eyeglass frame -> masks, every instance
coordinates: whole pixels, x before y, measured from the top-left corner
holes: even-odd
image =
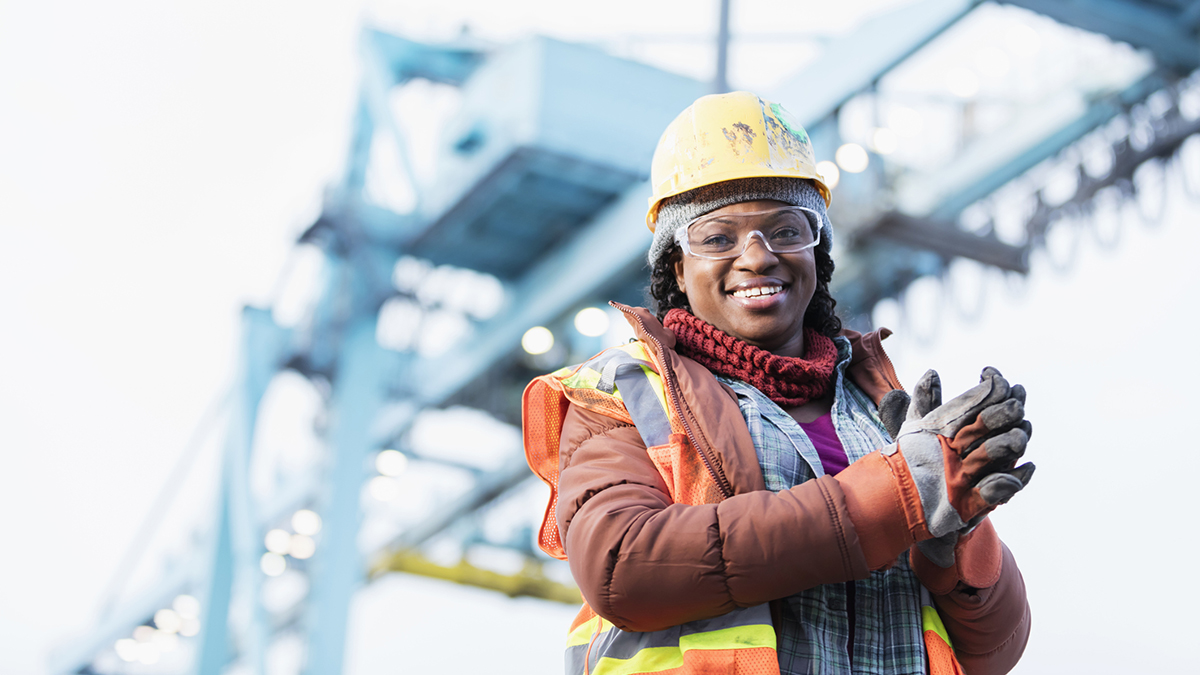
[[[812,242],[799,249],[788,251],[777,251],[772,247],[764,234],[758,229],[752,230],[748,233],[742,249],[735,254],[716,257],[699,254],[692,251],[687,240],[687,231],[691,226],[704,219],[713,217],[712,212],[696,217],[676,230],[674,237],[675,241],[686,255],[705,260],[726,260],[735,259],[745,254],[753,236],[757,235],[767,250],[777,255],[783,255],[799,253],[816,247],[821,241],[821,232],[823,225],[818,225]],[[818,223],[823,223],[820,213],[810,208],[796,205],[789,205],[773,209],[724,215],[751,216],[775,213],[782,211],[802,211],[813,216]],[[809,218],[809,224],[813,226],[813,220]]]

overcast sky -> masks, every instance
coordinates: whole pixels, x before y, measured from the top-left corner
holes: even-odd
[[[355,39],[364,19],[420,37],[447,37],[468,23],[476,35],[503,41],[534,30],[604,44],[703,77],[711,62],[711,48],[688,39],[645,41],[639,35],[707,36],[715,28],[716,4],[618,2],[568,12],[554,2],[471,3],[213,2],[187,4],[121,1],[0,3],[0,323],[0,510],[6,542],[0,561],[0,672],[41,674],[49,646],[85,628],[135,531],[199,421],[232,376],[238,311],[245,302],[266,303],[295,235],[316,216],[323,187],[337,177],[346,147],[355,77]],[[929,366],[941,370],[948,391],[967,387],[985,364],[1028,386],[1035,434],[1029,453],[1040,467],[1030,489],[996,514],[997,525],[1023,567],[1034,612],[1034,637],[1018,672],[1180,672],[1194,667],[1196,586],[1185,577],[1197,553],[1189,494],[1200,464],[1185,431],[1200,367],[1184,343],[1198,329],[1197,205],[1173,182],[1163,223],[1148,229],[1133,211],[1107,213],[1125,223],[1117,250],[1104,252],[1084,230],[1075,262],[1060,274],[1040,255],[1026,284],[989,280],[986,314],[967,322],[949,310],[935,325],[927,284],[913,290],[907,329],[885,343],[908,384]],[[356,607],[347,663],[356,675],[432,669],[419,658],[468,615],[481,626],[528,625],[519,636],[495,630],[495,650],[510,650],[496,670],[513,673],[556,668],[570,609],[396,577],[365,590]],[[844,31],[867,12],[898,2],[811,4],[735,0],[735,29],[766,34],[794,24],[816,33]],[[740,53],[731,77],[735,86],[767,86],[816,49],[804,41]],[[896,307],[882,307],[878,318],[898,321]],[[443,669],[475,670],[465,661]]]

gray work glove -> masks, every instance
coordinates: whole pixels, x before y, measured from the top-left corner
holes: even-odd
[[[929,370],[917,384],[912,398],[898,389],[886,395],[880,405],[880,417],[897,443],[882,449],[885,455],[902,454],[918,488],[927,528],[934,538],[918,542],[918,547],[929,560],[942,567],[954,565],[954,549],[960,536],[967,533],[998,505],[1006,502],[1029,482],[1035,467],[1031,462],[1015,468],[1016,461],[1023,455],[1032,427],[1023,417],[1025,392],[1020,385],[1011,387],[995,368],[983,369],[980,384],[942,405],[940,379],[935,371]]]

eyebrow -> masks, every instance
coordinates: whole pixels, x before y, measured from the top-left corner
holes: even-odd
[[[763,221],[768,224],[773,223],[786,214],[795,214],[800,216],[812,226],[812,221],[807,212],[793,208],[780,208],[780,209],[768,212],[763,216]],[[738,214],[722,214],[720,215],[697,219],[697,222],[707,222],[733,224],[734,221],[730,216]]]

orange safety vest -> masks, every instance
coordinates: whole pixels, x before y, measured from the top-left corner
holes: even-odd
[[[562,561],[567,558],[557,526],[556,511],[561,431],[570,404],[634,425],[645,442],[648,454],[665,481],[673,502],[693,505],[720,502],[723,496],[685,433],[675,403],[666,394],[657,357],[641,342],[633,342],[600,352],[586,362],[535,378],[525,389],[522,404],[524,446],[529,467],[550,487],[550,497],[539,532],[539,545],[546,553]],[[779,675],[775,633],[767,604],[740,609],[715,618],[648,633],[624,632],[598,615],[585,603],[570,626],[567,644],[567,675]],[[942,622],[926,591],[922,589],[922,620],[931,675],[963,675]]]

